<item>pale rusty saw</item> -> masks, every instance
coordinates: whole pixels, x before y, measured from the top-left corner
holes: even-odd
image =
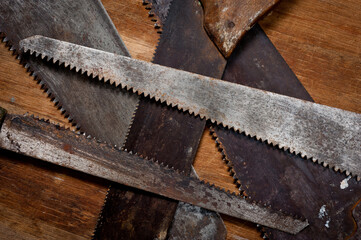
[[[20,46],[24,50],[58,64],[99,79],[143,96],[151,98],[199,117],[235,130],[277,147],[316,161],[323,163],[323,165],[351,173],[360,179],[361,173],[360,159],[361,153],[361,115],[359,114],[257,89],[162,66],[62,41],[41,36],[34,36],[20,41]]]
[[[8,150],[79,171],[125,185],[161,195],[173,199],[190,203],[208,209],[284,231],[295,234],[308,226],[308,220],[298,219],[267,207],[261,206],[233,193],[228,192],[192,177],[186,176],[166,166],[161,165],[152,159],[144,159],[137,155],[108,145],[108,144],[82,134],[65,129],[45,121],[39,120],[32,117],[7,114],[5,110],[0,107],[0,148]]]

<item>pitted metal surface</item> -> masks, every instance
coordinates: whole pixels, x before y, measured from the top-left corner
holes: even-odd
[[[37,34],[43,35],[123,55],[130,56],[130,55],[102,4],[100,0],[80,0],[76,1],[70,0],[57,1],[31,0],[26,1],[18,0],[2,0],[0,4],[0,32],[4,33],[9,44],[15,52],[20,53],[18,44],[21,39]],[[127,131],[131,122],[132,116],[139,101],[137,96],[128,94],[124,91],[113,91],[111,86],[106,86],[93,82],[88,82],[86,78],[30,57],[22,56],[22,61],[51,99],[70,121],[83,131],[110,143],[120,146],[124,143]]]
[[[0,147],[11,151],[83,172],[129,186],[195,205],[232,216],[291,233],[296,234],[308,225],[307,220],[296,219],[280,212],[256,205],[235,194],[228,193],[223,190],[200,181],[195,178],[185,176],[169,168],[161,166],[157,163],[109,146],[94,139],[89,139],[85,136],[30,117],[26,117],[15,115],[7,115],[3,124],[0,134]]]
[[[350,172],[354,175],[361,176],[360,160],[361,152],[361,115],[355,113],[252,88],[154,64],[61,41],[40,36],[35,36],[22,41],[21,45],[25,50],[57,61],[89,75],[93,75],[132,91],[155,99],[177,108],[213,122],[236,130],[289,151],[314,160],[336,168]]]

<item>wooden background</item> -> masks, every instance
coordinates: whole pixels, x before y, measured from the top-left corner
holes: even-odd
[[[282,0],[272,13],[261,21],[261,26],[316,102],[356,112],[361,113],[361,0],[346,0],[342,1],[330,0]],[[107,190],[108,183],[102,180],[55,166],[2,151],[0,155],[0,239],[89,239],[93,230]],[[0,106],[7,108],[9,112],[22,114],[28,112],[55,122],[70,126],[33,79],[19,63],[5,45],[0,43]],[[141,0],[103,0],[103,3],[131,54],[135,58],[150,61],[157,43],[159,36],[154,29]],[[196,157],[195,167],[200,177],[232,191],[237,190],[230,176],[214,141],[207,130],[205,131]],[[228,239],[261,239],[253,224],[247,223],[224,217],[228,232]]]

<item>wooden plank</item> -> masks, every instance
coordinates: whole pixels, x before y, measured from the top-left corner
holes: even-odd
[[[106,190],[105,185],[105,181],[63,168],[33,159],[24,157],[0,149],[0,219],[1,239],[37,239],[40,237],[43,239],[87,239],[91,233],[96,221]]]

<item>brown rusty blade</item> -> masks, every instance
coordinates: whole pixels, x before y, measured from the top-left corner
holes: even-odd
[[[61,1],[31,0],[27,1],[15,0],[5,0],[0,2],[0,32],[4,32],[13,50],[19,51],[18,42],[22,39],[37,34],[48,36],[123,55],[130,56],[118,33],[106,12],[100,0],[81,0],[77,1],[67,0]],[[129,126],[138,101],[137,96],[131,95],[121,90],[113,91],[110,86],[105,86],[94,81],[89,83],[84,77],[36,59],[23,56],[26,65],[49,95],[50,99],[54,101],[64,114],[67,117],[83,131],[111,143],[120,146],[124,143]]]
[[[225,158],[229,163],[235,177],[239,183],[241,188],[251,199],[269,204],[276,209],[280,208],[291,213],[305,216],[310,221],[310,226],[295,237],[272,229],[265,229],[267,236],[271,239],[287,240],[292,239],[342,239],[352,234],[357,227],[351,215],[352,210],[361,197],[361,184],[353,178],[348,177],[344,174],[336,173],[330,169],[326,169],[319,165],[305,160],[298,156],[283,152],[243,135],[236,134],[230,130],[216,127],[214,131]],[[223,78],[225,80],[242,84],[311,101],[312,99],[258,24],[247,33],[229,59]],[[354,214],[356,221],[360,222],[358,215]]]
[[[94,235],[95,239],[163,239],[168,238],[167,233],[172,231],[172,238],[177,238],[176,233],[171,230],[181,226],[178,222],[185,218],[194,224],[187,232],[193,234],[191,239],[224,239],[225,233],[225,228],[222,221],[217,213],[198,214],[196,219],[191,217],[194,213],[187,215],[183,203],[177,211],[178,202],[172,201],[139,191],[135,192],[118,185],[113,185],[109,192],[103,211]],[[204,128],[205,122],[176,110],[143,98],[140,103],[124,147],[130,151],[149,157],[155,158],[159,161],[187,174],[190,173],[192,163]],[[159,64],[179,68],[220,78],[223,73],[225,61],[209,39],[203,28],[201,7],[193,0],[174,1],[171,6],[167,22],[163,24],[162,33],[153,61]],[[155,12],[162,12],[164,18],[168,8],[163,9],[165,0],[155,2],[161,2],[162,8],[156,7]],[[149,12],[153,12],[149,2],[146,6]],[[174,219],[175,210],[177,213]]]
[[[361,201],[361,197],[354,205],[352,208],[352,216],[354,219],[354,228],[352,233],[345,238],[346,240],[350,239],[354,240],[361,239]]]
[[[205,17],[204,18],[204,25],[211,38],[225,57],[228,58],[246,32],[266,13],[276,4],[279,0],[236,0],[201,0],[204,8]]]
[[[325,166],[339,169],[355,176],[361,177],[361,164],[360,160],[361,152],[360,144],[361,140],[361,114],[351,112],[290,97],[208,77],[150,63],[62,41],[41,36],[34,36],[21,41],[21,46],[32,54],[40,55],[56,62],[63,63],[71,69],[96,76],[120,87],[156,100],[194,115],[208,119],[212,122],[235,130],[283,149],[321,163]]]
[[[79,171],[132,187],[151,192],[173,199],[186,202],[215,211],[291,233],[296,234],[307,226],[309,222],[294,218],[251,203],[243,198],[234,194],[228,193],[216,187],[211,186],[194,178],[185,176],[169,168],[160,165],[154,162],[111,147],[105,143],[101,143],[95,139],[89,139],[84,135],[70,131],[44,121],[40,121],[31,117],[15,115],[5,115],[0,134],[0,147],[18,153]]]

